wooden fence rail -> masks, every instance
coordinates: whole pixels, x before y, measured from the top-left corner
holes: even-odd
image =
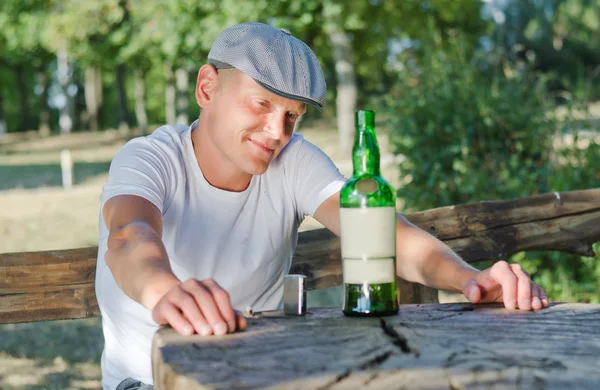
[[[445,242],[468,262],[505,258],[520,251],[547,250],[561,251],[593,257],[592,243],[600,241],[600,189],[554,193],[503,201],[492,201],[444,207],[406,215],[411,222]],[[94,287],[97,247],[65,250],[0,254],[0,323],[9,323],[89,317],[99,315]],[[308,276],[308,289],[317,289],[341,284],[340,239],[324,228],[300,233],[291,272]],[[401,281],[399,289],[402,303],[437,302],[437,291],[422,286]]]

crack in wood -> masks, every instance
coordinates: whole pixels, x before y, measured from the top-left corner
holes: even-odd
[[[547,383],[545,379],[542,377],[538,375],[534,375],[533,377],[534,379],[533,384],[533,388],[537,390],[541,390],[546,388],[547,387]]]
[[[419,356],[419,352],[415,350],[410,347],[406,338],[395,329],[392,325],[387,323],[383,318],[380,318],[380,322],[382,329],[386,335],[392,339],[392,343],[400,349],[404,353],[414,353],[417,358]]]
[[[531,356],[519,356],[519,357],[503,355],[489,351],[478,351],[467,348],[461,351],[452,353],[446,360],[443,367],[448,368],[455,367],[462,364],[467,364],[475,362],[479,363],[485,361],[497,364],[506,368],[517,367],[521,369],[552,369],[567,370],[567,367],[560,361],[546,357],[538,358]],[[480,365],[478,364],[472,367],[472,371],[477,371]]]
[[[465,216],[467,217],[470,215],[456,212],[456,219],[460,221],[463,228],[470,233],[467,234],[451,236],[444,236],[442,240],[446,241],[464,239],[476,236],[486,236],[489,232],[505,228],[534,223],[550,221],[593,213],[600,211],[600,208],[593,207],[593,208],[583,210],[574,212],[569,212],[552,216],[527,219],[517,222],[508,222],[486,227],[480,230],[474,230],[469,228],[469,224],[465,227],[462,223],[464,222]]]
[[[367,386],[373,381],[377,378],[378,378],[380,373],[379,372],[375,372],[366,379],[363,384],[365,386]]]
[[[339,383],[351,375],[352,370],[348,369],[343,373],[338,375],[335,379],[320,387],[316,390],[328,390],[333,386]]]
[[[392,351],[386,351],[366,361],[355,368],[350,368],[338,375],[337,375],[335,379],[329,382],[323,386],[318,388],[318,390],[328,390],[333,386],[341,382],[350,376],[355,371],[362,371],[372,369],[380,365],[388,359],[393,353]],[[374,379],[378,374],[376,373],[367,379],[367,383]]]
[[[436,309],[437,311],[454,312],[465,312],[474,311],[475,309],[474,305],[472,304],[467,304],[469,303],[464,304],[460,303],[461,304],[447,304],[447,306],[442,306]]]
[[[367,361],[359,366],[359,370],[365,370],[369,369],[374,368],[380,365],[384,362],[392,355],[392,351],[387,351],[383,353],[382,353]]]

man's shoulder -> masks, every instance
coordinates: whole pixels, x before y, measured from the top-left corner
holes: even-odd
[[[296,158],[302,155],[308,154],[312,154],[316,152],[324,153],[320,148],[308,140],[300,133],[294,132],[289,142],[285,147],[281,154],[282,159],[291,158]]]
[[[184,125],[163,125],[154,130],[152,133],[144,137],[149,142],[159,144],[168,147],[179,149],[183,148],[185,144],[185,138],[186,134],[189,130],[189,127]]]
[[[155,157],[180,157],[185,148],[185,133],[189,128],[182,125],[164,125],[156,129],[150,134],[133,138],[124,145],[119,152],[120,155],[128,155],[142,153],[145,151],[156,155]]]

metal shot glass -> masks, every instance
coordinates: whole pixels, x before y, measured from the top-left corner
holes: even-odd
[[[306,275],[295,275],[293,274],[284,276],[284,314],[289,315],[305,315],[307,306],[306,281]]]

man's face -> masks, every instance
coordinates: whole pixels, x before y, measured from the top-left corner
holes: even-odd
[[[213,144],[219,151],[224,163],[228,163],[244,173],[258,175],[265,172],[269,164],[281,151],[291,138],[296,121],[307,110],[304,103],[284,98],[265,89],[248,76],[236,70],[219,71],[219,86],[210,105],[210,128],[208,134]]]

